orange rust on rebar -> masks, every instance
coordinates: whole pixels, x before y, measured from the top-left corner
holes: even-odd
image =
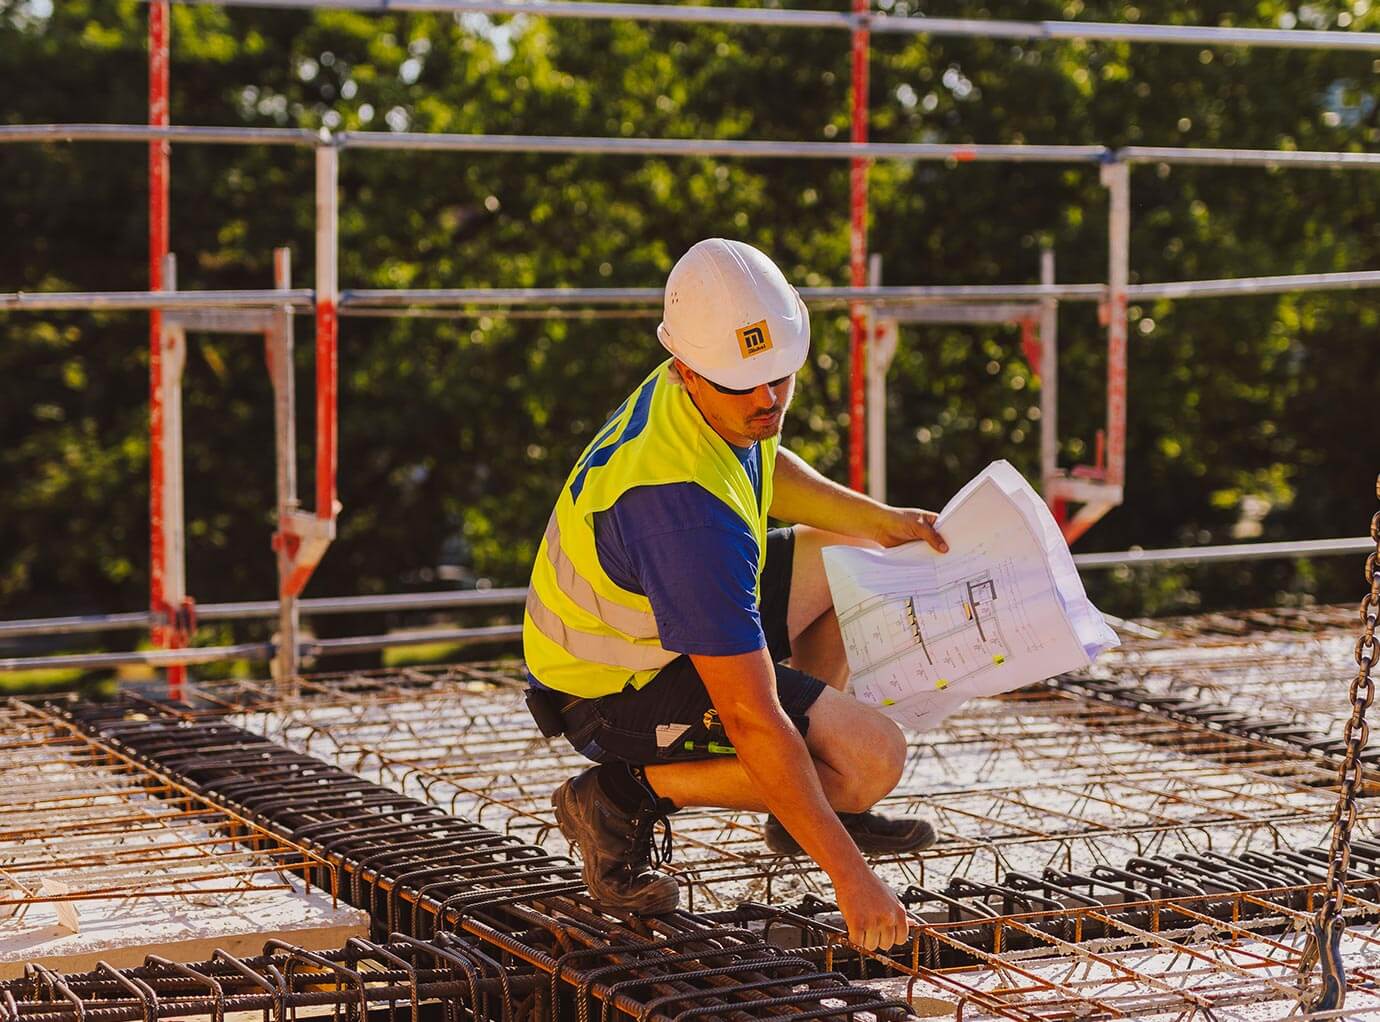
[[[272,833],[229,810],[217,806],[179,782],[86,735],[54,713],[15,699],[0,707],[0,763],[6,770],[7,783],[0,791],[0,860],[14,891],[0,891],[0,905],[20,914],[29,906],[48,903],[140,899],[179,899],[196,896],[294,889],[286,876],[297,873],[302,889],[311,881],[330,888],[333,898],[338,888],[334,866],[305,846]]]

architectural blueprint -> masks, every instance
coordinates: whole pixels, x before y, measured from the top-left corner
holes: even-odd
[[[1100,652],[1118,644],[1116,636],[1087,598],[1065,542],[1050,512],[1020,474],[1006,461],[991,464],[948,503],[936,523],[950,550],[940,555],[922,541],[882,551],[836,546],[824,550],[824,561],[849,660],[853,694],[864,703],[880,707],[897,722],[917,730],[932,727],[969,698],[1009,691],[1089,664]]]

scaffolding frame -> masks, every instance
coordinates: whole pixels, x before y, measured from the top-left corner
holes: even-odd
[[[147,309],[150,313],[150,611],[154,643],[175,655],[167,659],[170,691],[179,696],[192,654],[176,654],[189,642],[196,606],[186,591],[182,539],[180,438],[168,439],[181,425],[177,338],[162,326],[169,309],[270,309],[313,310],[316,329],[316,511],[306,515],[289,506],[283,482],[295,476],[295,464],[285,466],[279,437],[279,522],[273,545],[279,556],[282,641],[277,644],[280,675],[295,677],[298,642],[293,605],[334,536],[340,506],[336,496],[339,315],[406,313],[470,304],[557,307],[572,303],[644,305],[659,299],[660,288],[341,291],[338,278],[338,159],[342,148],[845,159],[850,161],[850,288],[806,289],[807,301],[847,301],[850,315],[850,486],[865,487],[868,426],[869,320],[890,303],[1040,302],[1044,324],[1055,300],[1097,301],[1107,326],[1107,424],[1092,464],[1057,468],[1057,407],[1053,393],[1041,433],[1043,490],[1071,543],[1122,500],[1125,475],[1127,316],[1130,299],[1173,299],[1380,286],[1380,270],[1129,285],[1130,167],[1143,163],[1344,169],[1380,169],[1380,154],[1152,147],[1048,146],[868,142],[868,81],[871,33],[911,34],[1380,51],[1380,33],[893,17],[871,12],[869,0],[852,0],[852,13],[548,0],[233,0],[219,6],[514,15],[841,29],[851,32],[850,143],[347,132],[334,135],[289,129],[171,126],[168,110],[171,0],[146,0],[149,7],[149,125],[25,125],[0,127],[0,142],[135,141],[149,145],[149,292],[0,294],[0,310]],[[866,249],[868,168],[873,159],[1065,163],[1097,167],[1109,199],[1108,283],[1018,285],[900,288],[869,287]],[[173,142],[310,146],[316,153],[316,278],[313,290],[293,290],[280,278],[273,290],[174,292],[169,279],[169,146]],[[1052,384],[1056,375],[1042,364],[1042,376]],[[1070,518],[1069,502],[1083,506]]]

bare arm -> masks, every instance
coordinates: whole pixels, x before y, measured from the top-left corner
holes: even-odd
[[[905,912],[893,892],[874,875],[829,804],[805,742],[780,705],[776,692],[774,666],[766,650],[727,657],[690,655],[742,765],[762,799],[802,847],[831,877],[853,942],[871,949],[891,946],[906,940],[908,924]]]
[[[813,526],[846,535],[873,540],[885,547],[922,539],[939,552],[947,551],[947,545],[933,527],[935,513],[917,508],[895,508],[827,479],[792,452],[782,447],[777,454],[770,515],[785,521]]]

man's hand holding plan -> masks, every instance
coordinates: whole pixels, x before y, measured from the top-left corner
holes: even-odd
[[[824,551],[825,565],[851,668],[851,691],[860,702],[880,707],[901,725],[918,730],[933,727],[969,698],[1013,690],[1088,665],[1100,652],[1119,644],[1114,633],[1088,599],[1058,525],[1038,495],[1007,461],[994,462],[953,497],[940,514],[935,526],[949,544],[949,553],[940,556],[921,541],[882,551],[833,546]]]

